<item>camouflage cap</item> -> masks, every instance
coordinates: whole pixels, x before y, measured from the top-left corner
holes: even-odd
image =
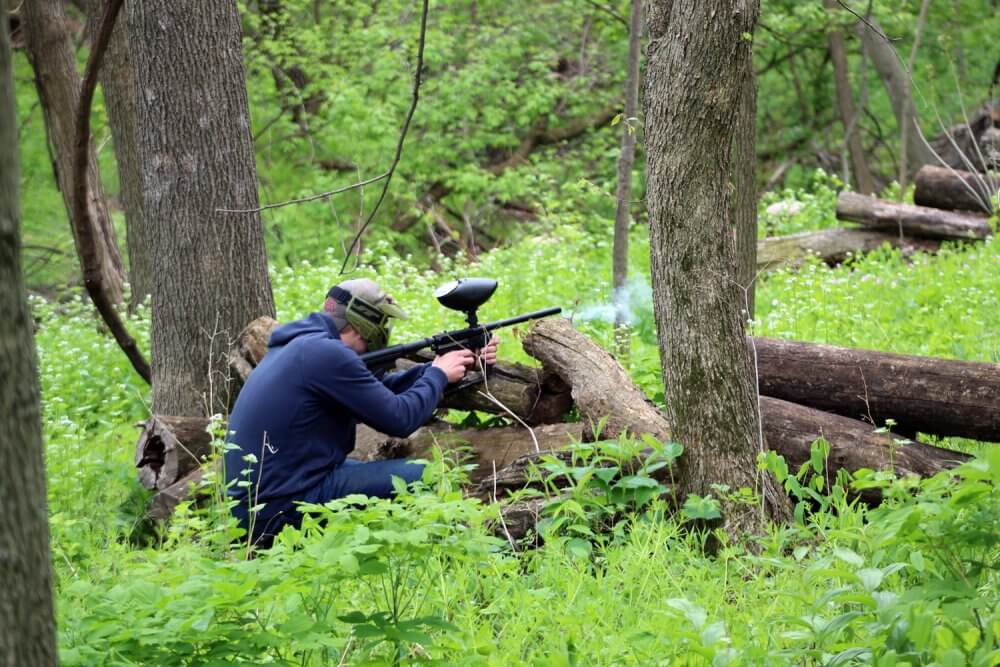
[[[336,302],[330,314],[339,331],[349,324],[364,338],[370,352],[379,349],[387,345],[392,326],[391,318],[407,319],[407,315],[377,283],[368,279],[352,279],[341,283],[331,288],[327,295]]]

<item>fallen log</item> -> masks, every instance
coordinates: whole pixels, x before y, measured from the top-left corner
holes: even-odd
[[[841,469],[853,472],[863,469],[890,470],[900,477],[912,475],[927,477],[969,460],[970,455],[908,440],[890,432],[880,432],[861,422],[778,399],[761,396],[761,406],[766,447],[783,457],[793,474],[810,462],[813,443],[822,438],[831,446],[824,465],[823,473],[828,489]],[[572,453],[564,451],[527,452],[506,467],[484,477],[470,490],[470,495],[486,500],[503,499],[511,492],[526,488],[541,486],[541,481],[534,471],[542,462],[542,457],[554,457],[568,460]],[[672,473],[668,468],[661,468],[654,477],[668,484]],[[568,484],[568,480],[556,478],[547,481],[547,485],[559,488]],[[880,497],[875,493],[865,493],[860,497],[868,503],[877,503]],[[663,417],[650,414],[649,423]],[[654,435],[665,440],[666,431]],[[532,503],[537,517],[538,504]],[[632,462],[637,468],[640,460]]]
[[[439,406],[446,409],[476,410],[497,414],[507,414],[508,410],[530,425],[561,422],[572,407],[572,401],[568,387],[556,374],[517,364],[497,364],[490,371],[485,383],[445,394]],[[241,334],[229,355],[229,366],[244,382],[266,353],[269,337],[278,323],[268,316],[252,321]],[[431,361],[430,355],[416,355],[416,360],[401,359],[397,363],[397,369],[405,369],[418,362]],[[495,400],[486,397],[487,391]]]
[[[767,238],[757,242],[757,271],[769,271],[800,266],[809,256],[816,256],[827,264],[834,265],[841,263],[850,257],[874,251],[886,245],[895,248],[901,248],[904,256],[909,256],[917,252],[937,252],[941,243],[935,240],[908,238],[900,239],[899,234],[873,230],[851,229],[828,229],[815,232],[806,232],[784,236]]]
[[[490,368],[484,382],[459,391],[447,392],[439,404],[441,408],[485,412],[502,415],[512,413],[529,425],[557,423],[563,421],[573,405],[569,387],[553,372],[517,364],[498,364]],[[397,362],[396,369],[405,369],[418,362],[404,359]],[[427,362],[433,358],[429,355],[423,355]],[[480,373],[474,371],[475,377],[481,377]]]
[[[267,351],[267,346],[272,332],[278,326],[278,322],[271,317],[263,316],[253,321],[241,332],[228,356],[228,364],[244,384],[254,368],[260,363]]]
[[[958,169],[972,169],[979,172],[1000,168],[1000,105],[996,102],[987,102],[976,111],[965,117],[964,122],[947,129],[929,142],[936,156],[943,164]]]
[[[570,442],[581,440],[583,426],[579,423],[564,423],[535,426],[530,431],[522,426],[497,427],[485,429],[455,429],[449,424],[437,422],[420,429],[407,438],[391,438],[366,427],[359,427],[356,449],[351,456],[360,460],[380,460],[396,458],[430,458],[434,447],[438,447],[457,464],[475,464],[469,471],[470,482],[475,485],[494,472],[502,470],[527,453],[565,448]]]
[[[944,436],[956,436],[1000,443],[1000,364],[961,361],[887,353],[765,338],[755,338],[760,393],[856,419],[862,419],[881,427],[890,419],[895,420],[897,431],[908,434],[921,432]]]
[[[810,461],[812,444],[822,438],[831,445],[824,472],[828,482],[832,482],[838,470],[843,469],[853,472],[864,468],[876,470],[891,470],[900,477],[911,475],[927,477],[971,459],[970,455],[908,440],[894,433],[877,430],[861,422],[778,399],[761,396],[761,407],[764,418],[764,432],[767,448],[783,456],[792,472]],[[483,477],[472,489],[471,495],[485,499],[495,497],[504,498],[504,493],[539,485],[532,471],[546,455],[568,460],[569,452],[544,451],[540,453],[528,452],[504,468]],[[669,481],[669,471],[661,468],[660,481]],[[564,480],[551,480],[556,487],[564,485]]]
[[[891,202],[852,192],[840,192],[836,212],[837,219],[859,223],[870,229],[885,231],[894,231],[900,235],[949,240],[985,239],[992,233],[986,217],[978,214],[958,212]]]
[[[149,489],[165,489],[200,466],[212,454],[212,436],[207,429],[209,422],[208,418],[153,415],[146,421],[136,446],[136,465],[142,485]]]
[[[927,477],[971,459],[967,454],[909,440],[891,432],[875,430],[871,425],[849,418],[774,398],[761,395],[761,406],[765,439],[768,448],[782,455],[793,472],[809,461],[812,444],[821,437],[831,445],[824,472],[830,484],[839,469],[853,472],[863,468],[875,470],[890,470],[900,477],[911,475]]]
[[[203,471],[200,467],[193,470],[172,484],[162,489],[151,499],[147,517],[155,521],[167,521],[172,515],[178,504],[190,497],[192,488],[197,486],[203,478]]]
[[[599,437],[617,437],[621,432],[648,433],[662,441],[670,440],[669,424],[661,411],[646,398],[609,354],[573,328],[566,319],[552,319],[535,323],[522,341],[526,351],[559,374],[573,389],[574,399],[583,421],[605,426]],[[876,433],[873,426],[856,420],[761,396],[761,414],[767,447],[781,454],[789,461],[806,461],[809,456],[811,442],[822,436],[831,444],[831,460],[850,471],[865,468],[880,470],[891,468],[901,475],[914,474],[927,475],[966,459],[967,455],[913,442],[905,458],[897,455],[905,438],[895,433]]]
[[[633,382],[628,374],[608,352],[574,329],[570,321],[563,318],[553,318],[546,322],[538,321],[532,325],[527,336],[521,340],[525,351],[560,376],[571,389],[571,395],[584,423],[583,437],[587,440],[616,437],[627,430],[636,433],[648,432],[662,439],[668,439],[665,420],[655,406]]]
[[[988,214],[993,212],[993,200],[1000,189],[1000,178],[986,174],[968,172],[930,165],[925,165],[917,173],[915,179],[914,201],[917,205],[939,209],[971,211]]]

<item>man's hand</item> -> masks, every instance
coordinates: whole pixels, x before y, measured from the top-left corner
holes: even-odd
[[[431,365],[438,368],[444,372],[448,379],[448,383],[453,383],[463,378],[466,372],[467,368],[475,363],[475,354],[470,350],[458,349],[436,357]],[[494,347],[494,361],[495,359],[495,345]]]
[[[497,360],[497,348],[499,344],[499,338],[494,335],[486,346],[479,351],[479,358],[487,365],[495,365]]]

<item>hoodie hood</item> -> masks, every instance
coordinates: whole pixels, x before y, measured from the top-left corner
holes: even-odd
[[[305,335],[319,335],[339,340],[340,336],[333,321],[324,314],[316,312],[305,318],[276,328],[272,333],[268,344],[269,348],[284,346],[296,338]]]

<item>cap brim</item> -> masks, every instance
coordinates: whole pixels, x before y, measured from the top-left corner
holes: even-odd
[[[408,317],[405,311],[396,304],[386,303],[382,302],[378,307],[383,313],[391,317],[407,321]]]

